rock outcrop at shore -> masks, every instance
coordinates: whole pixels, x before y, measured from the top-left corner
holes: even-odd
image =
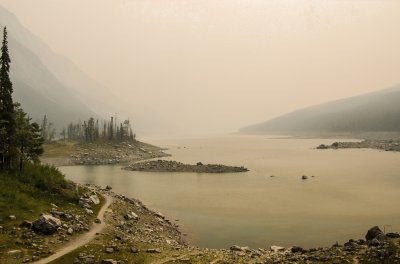
[[[204,164],[199,162],[195,165],[185,164],[178,162],[174,161],[160,160],[150,161],[144,162],[134,163],[129,166],[124,168],[126,170],[136,171],[159,172],[184,172],[207,173],[231,173],[246,172],[249,170],[244,167],[228,166],[217,164]]]
[[[400,152],[400,139],[398,140],[364,140],[360,142],[334,142],[333,144],[329,145],[322,144],[317,147],[317,149],[337,149],[358,148],[365,148],[382,150],[387,151],[393,151]]]
[[[71,162],[75,165],[103,165],[128,164],[132,162],[149,159],[169,156],[169,154],[164,153],[163,149],[137,141],[135,142],[124,142],[112,144],[102,143],[104,144],[88,143],[80,146],[74,153],[70,155]]]

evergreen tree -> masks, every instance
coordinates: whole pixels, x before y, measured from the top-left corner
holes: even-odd
[[[39,156],[43,153],[43,149],[42,145],[44,141],[43,137],[41,135],[41,131],[39,125],[36,123],[30,123],[30,119],[25,112],[21,109],[19,104],[15,104],[15,111],[16,131],[14,136],[16,145],[18,150],[19,164],[19,171],[21,172],[25,161],[35,162],[39,162]]]
[[[0,63],[0,122],[1,140],[2,138],[0,149],[1,147],[0,153],[1,157],[0,161],[0,165],[2,169],[7,169],[11,168],[12,160],[14,154],[15,156],[16,149],[13,143],[13,136],[15,133],[15,129],[14,105],[12,97],[13,90],[12,83],[9,76],[11,59],[10,61],[8,46],[8,36],[6,27],[4,27],[3,34],[3,38],[1,50]]]
[[[43,139],[46,141],[48,140],[48,126],[47,115],[44,115],[43,121],[42,122],[41,131]]]

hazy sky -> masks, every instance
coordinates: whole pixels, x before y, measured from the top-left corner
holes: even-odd
[[[239,127],[268,119],[301,107],[376,90],[400,83],[400,1],[371,0],[367,1],[323,0],[170,0],[0,0],[1,4],[14,13],[24,25],[48,44],[56,52],[68,57],[90,76],[124,96],[144,102],[148,102],[149,106],[177,124],[189,127],[191,131],[215,133],[236,131]]]

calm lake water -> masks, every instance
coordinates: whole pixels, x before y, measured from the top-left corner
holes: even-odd
[[[400,231],[400,153],[353,149],[349,150],[315,150],[319,144],[332,144],[335,140],[329,139],[310,139],[272,138],[265,136],[229,136],[225,137],[178,139],[147,139],[147,142],[166,148],[173,155],[170,159],[188,163],[220,163],[228,165],[242,165],[250,169],[248,173],[229,174],[163,173],[135,172],[125,171],[117,166],[81,166],[60,168],[69,179],[82,183],[94,183],[102,186],[111,185],[115,192],[140,199],[150,208],[163,212],[170,220],[178,219],[182,228],[189,236],[190,242],[201,247],[226,248],[234,244],[255,247],[266,247],[272,245],[290,246],[295,244],[306,247],[331,245],[337,241],[341,244],[351,238],[363,238],[368,228],[375,225],[386,226],[386,230]],[[305,181],[300,179],[303,174],[316,176]]]

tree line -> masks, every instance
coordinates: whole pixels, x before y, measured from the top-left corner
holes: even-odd
[[[19,103],[14,103],[12,96],[13,92],[13,85],[9,75],[11,60],[9,55],[8,42],[8,37],[7,28],[3,27],[3,37],[1,49],[0,66],[0,170],[13,170],[18,169],[22,171],[24,162],[32,162],[34,163],[39,161],[39,156],[43,153],[43,149],[42,145],[44,140],[42,136],[40,127],[36,122],[31,122],[31,118],[24,112]]]
[[[109,141],[117,141],[121,142],[126,141],[135,141],[136,136],[133,132],[131,124],[129,119],[125,120],[122,122],[117,122],[117,117],[111,117],[109,121],[104,120],[100,122],[92,117],[91,116],[88,120],[69,123],[67,127],[62,129],[59,135],[59,138],[64,140],[84,142]],[[48,121],[47,115],[45,115],[41,125],[41,134],[45,142],[51,142],[57,139],[56,136],[56,131],[52,123]]]

